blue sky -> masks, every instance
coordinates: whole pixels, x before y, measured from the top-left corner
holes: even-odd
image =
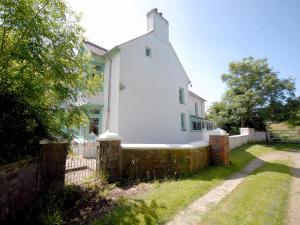
[[[292,77],[296,78],[296,94],[300,96],[300,1],[296,0],[187,0],[154,0],[150,1],[134,0],[91,0],[87,1],[69,0],[71,7],[76,11],[82,13],[82,24],[86,31],[85,35],[89,40],[109,49],[130,39],[146,33],[146,13],[156,7],[170,23],[170,39],[193,85],[191,89],[207,100],[209,104],[220,99],[226,88],[219,76],[227,71],[228,63],[249,56],[260,58],[266,57],[274,70],[279,72],[282,78]]]

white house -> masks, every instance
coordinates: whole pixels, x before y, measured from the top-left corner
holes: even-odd
[[[189,91],[189,86],[191,82],[184,69],[172,45],[169,41],[169,23],[156,8],[147,13],[147,33],[141,36],[115,47],[109,51],[90,42],[86,42],[86,47],[91,53],[93,57],[96,69],[99,73],[104,75],[104,86],[103,91],[98,95],[87,98],[90,121],[89,127],[81,128],[79,135],[87,135],[92,132],[98,134],[108,130],[117,133],[121,136],[123,143],[169,143],[180,144],[203,139],[203,131],[213,129],[212,122],[205,120],[205,100],[193,92]]]

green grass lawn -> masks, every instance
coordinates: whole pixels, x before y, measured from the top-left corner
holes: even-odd
[[[286,212],[288,197],[290,182],[291,180],[290,169],[284,161],[275,161],[274,162],[265,164],[265,165],[255,171],[249,176],[230,194],[225,198],[215,207],[211,209],[209,213],[205,215],[200,225],[241,225],[239,224],[248,225],[280,225],[285,224]]]
[[[179,211],[183,209],[196,199],[202,196],[210,190],[220,184],[231,174],[240,170],[248,163],[257,156],[277,150],[300,149],[300,145],[294,145],[278,144],[270,146],[261,144],[255,144],[253,145],[247,145],[231,151],[231,162],[229,166],[224,167],[220,166],[216,167],[211,167],[192,176],[180,179],[176,181],[170,181],[158,182],[154,184],[154,188],[143,195],[139,196],[135,199],[128,199],[120,202],[119,206],[105,217],[97,220],[93,223],[94,225],[109,224],[122,224],[127,225],[145,224],[149,225],[154,224],[162,224],[170,219]]]

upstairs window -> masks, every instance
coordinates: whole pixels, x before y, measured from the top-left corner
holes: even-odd
[[[151,57],[151,49],[148,47],[147,46],[145,50],[145,54],[147,57]]]
[[[198,116],[199,114],[198,107],[198,103],[195,103],[195,115]]]
[[[181,104],[185,104],[184,93],[184,89],[183,88],[179,88],[179,103]]]
[[[186,113],[181,113],[181,130],[185,131],[186,129],[186,118],[184,117],[186,117],[185,114]]]
[[[97,72],[98,73],[102,73],[103,71],[103,66],[97,65],[96,64],[95,69]]]

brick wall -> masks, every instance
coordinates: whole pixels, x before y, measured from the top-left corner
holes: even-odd
[[[49,144],[41,144],[41,155],[39,163],[40,167],[40,189],[46,189],[53,183],[58,183],[63,184],[64,182],[65,170],[67,153],[68,149],[68,144],[66,143],[53,143]]]
[[[228,135],[210,135],[209,139],[210,149],[210,160],[211,164],[217,165],[220,164],[227,165],[229,162],[230,161],[229,156],[229,140]]]
[[[208,145],[203,147],[188,149],[126,149],[122,148],[122,174],[123,178],[130,179],[136,179],[136,178],[153,180],[152,179],[178,176],[189,173],[193,173],[198,171],[208,166],[209,162],[209,149]]]
[[[24,160],[9,164],[0,167],[0,223],[5,220],[6,217],[15,215],[15,214],[23,212],[25,208],[29,206],[38,195],[39,191],[47,189],[53,182],[59,182],[63,184],[64,178],[64,173],[67,150],[68,145],[59,143],[60,144],[47,144],[41,145],[41,155],[39,158]]]
[[[28,204],[34,200],[39,189],[38,184],[38,165],[37,161],[33,160],[25,160],[10,164],[0,167],[0,221],[3,221],[7,215],[12,214],[12,215],[23,210]]]

